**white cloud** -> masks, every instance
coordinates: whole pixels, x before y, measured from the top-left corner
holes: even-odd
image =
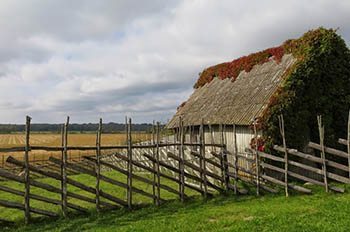
[[[76,122],[94,122],[101,116],[106,121],[122,121],[125,114],[133,116],[136,121],[143,122],[154,119],[166,121],[175,111],[177,106],[188,97],[199,72],[206,66],[233,59],[239,56],[279,44],[289,38],[297,37],[307,30],[321,26],[338,28],[346,41],[350,42],[350,30],[347,25],[350,20],[350,3],[346,1],[306,1],[233,1],[229,0],[215,1],[206,0],[174,1],[49,1],[31,0],[25,1],[3,0],[0,4],[0,51],[0,122],[23,122],[25,114],[31,114],[36,122],[62,122],[66,114],[71,115]]]

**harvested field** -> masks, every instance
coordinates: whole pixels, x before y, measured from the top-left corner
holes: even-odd
[[[61,135],[57,133],[32,133],[30,137],[30,144],[39,146],[61,146]],[[75,133],[73,134],[69,134],[68,139],[68,146],[95,146],[96,142],[96,135],[92,133],[78,133],[80,134]],[[0,134],[0,148],[17,147],[23,147],[25,143],[25,134]],[[122,133],[116,133],[114,134],[102,134],[102,145],[120,145],[125,144],[126,135]],[[32,162],[43,163],[47,161],[48,157],[52,156],[56,157],[60,157],[61,152],[34,151],[30,153],[30,161]],[[6,159],[10,155],[18,159],[22,159],[24,152],[12,152],[10,153],[0,153],[0,167],[3,167]],[[151,134],[145,133],[143,132],[133,133],[133,142],[139,142],[151,139]],[[72,159],[79,160],[83,155],[87,155],[91,154],[91,151],[69,151],[68,155],[68,159]]]

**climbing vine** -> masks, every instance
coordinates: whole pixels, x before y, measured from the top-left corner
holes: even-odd
[[[262,64],[269,61],[270,58],[273,58],[276,62],[280,62],[284,54],[284,49],[282,45],[278,47],[270,48],[263,51],[251,54],[247,56],[244,56],[238,59],[232,60],[234,61],[219,64],[208,68],[203,71],[194,86],[194,88],[198,88],[212,81],[216,77],[222,79],[231,78],[232,81],[235,81],[241,71],[249,72],[254,66],[258,64]]]
[[[332,29],[319,28],[308,32],[298,39],[286,41],[283,46],[286,53],[292,53],[298,60],[291,69],[286,72],[284,76],[284,80],[281,86],[271,98],[269,104],[264,113],[260,121],[264,133],[264,137],[267,142],[266,149],[271,149],[272,144],[281,144],[279,132],[277,115],[281,114],[285,115],[286,136],[289,146],[297,148],[301,150],[305,148],[305,142],[312,140],[318,142],[317,115],[323,115],[325,129],[326,143],[332,146],[337,146],[336,142],[339,137],[345,137],[346,133],[346,124],[348,112],[350,104],[350,53],[343,39]]]

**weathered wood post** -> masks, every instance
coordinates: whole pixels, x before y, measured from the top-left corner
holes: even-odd
[[[29,161],[30,141],[30,128],[31,118],[28,116],[26,116],[26,122],[25,131],[26,135],[25,146],[25,152],[24,156],[25,166],[25,174],[24,172],[25,184],[24,204],[25,210],[25,223],[28,224],[30,223],[30,180]]]
[[[155,171],[153,175],[153,183],[152,187],[153,199],[153,203],[156,204],[157,204],[156,186],[157,176],[157,172],[156,174],[157,169],[156,162],[152,161],[152,166],[154,171]],[[152,128],[152,144],[153,146],[152,151],[152,155],[155,160],[156,158],[156,150],[155,145],[156,147],[155,134],[155,130],[156,130],[155,126],[155,122],[153,119]]]
[[[193,130],[191,125],[189,125],[189,143],[192,144],[193,143],[192,136]],[[190,152],[194,151],[193,150],[193,146],[191,144],[190,148]]]
[[[259,178],[260,174],[260,166],[258,150],[257,132],[257,121],[255,118],[253,124],[254,128],[255,146],[255,156],[256,174],[256,195],[259,196],[260,194],[260,182]]]
[[[349,167],[348,174],[350,179],[350,109],[349,111],[348,119],[347,128],[347,144],[348,160],[348,169]]]
[[[132,122],[130,117],[127,126],[127,147],[128,145],[127,152],[128,160],[127,169],[128,173],[127,180],[127,200],[128,208],[131,209],[132,207],[132,168],[132,143],[131,128],[131,124]]]
[[[225,127],[221,124],[220,125],[220,135],[221,153],[220,157],[222,172],[222,181],[223,186],[225,186],[226,191],[229,191],[229,176],[227,175],[228,171],[228,163],[226,147],[225,135],[223,134],[227,131],[224,132]]]
[[[156,165],[157,179],[156,184],[157,182],[157,199],[156,203],[158,207],[160,204],[160,166],[159,159],[160,159],[159,155],[159,151],[160,135],[160,124],[161,123],[157,122],[156,134]]]
[[[64,151],[63,149],[64,145],[64,138],[65,124],[62,124],[61,127],[61,149],[62,147],[61,154],[61,161],[62,161],[60,165],[61,182],[61,204],[62,202],[61,207],[62,213],[64,217],[68,216],[64,214],[67,212],[63,209],[63,167]]]
[[[227,190],[229,190],[230,186],[229,187],[230,181],[230,177],[228,173],[229,173],[229,163],[228,156],[229,154],[228,149],[227,134],[227,130],[226,125],[225,123],[223,128],[224,138],[224,156],[225,172],[226,179],[225,181]]]
[[[212,144],[215,144],[214,132],[213,131],[212,126],[210,123],[208,126],[210,138]],[[212,151],[212,152],[216,153],[216,147],[214,146],[211,147]]]
[[[184,186],[185,182],[184,173],[184,134],[183,121],[181,117],[180,120],[180,140],[179,161],[180,180],[180,196],[181,202],[184,202]]]
[[[68,147],[67,149],[68,143],[68,127],[70,118],[67,115],[66,123],[64,124],[63,139],[63,146],[62,173],[62,184],[61,182],[62,189],[62,193],[61,197],[62,203],[62,212],[64,217],[65,217],[69,216],[67,214],[67,155]]]
[[[220,146],[221,144],[220,151],[220,155],[219,153],[221,170],[222,177],[221,186],[224,187],[225,185],[224,181],[225,179],[224,163],[223,154],[223,142],[224,144],[223,137],[223,125],[221,124],[219,125],[220,141]]]
[[[287,149],[285,136],[284,119],[282,114],[278,116],[279,122],[279,126],[280,132],[282,139],[283,143],[284,155],[284,165],[285,169],[284,172],[285,190],[285,194],[287,198],[289,196],[288,185],[288,154]]]
[[[236,126],[237,125],[233,124],[233,129],[234,145],[234,170],[235,168],[234,177],[234,193],[236,194],[238,193],[237,189],[238,175],[238,150],[237,141]]]
[[[199,135],[200,145],[200,157],[201,181],[202,179],[201,186],[201,190],[204,190],[204,194],[203,192],[202,194],[206,199],[208,194],[207,187],[207,183],[206,170],[205,151],[205,143],[204,124],[204,120],[202,117],[201,122]]]
[[[96,179],[96,209],[99,213],[100,209],[100,172],[101,174],[100,165],[101,148],[101,144],[102,126],[102,118],[100,118],[99,123],[96,139],[96,161],[95,165]]]
[[[322,168],[323,173],[324,177],[324,181],[325,187],[326,192],[328,192],[328,184],[327,173],[326,160],[325,156],[324,139],[324,126],[322,123],[322,116],[320,115],[318,115],[317,118],[318,123],[319,135],[321,150]]]

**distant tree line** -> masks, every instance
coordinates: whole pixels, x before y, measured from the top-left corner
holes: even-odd
[[[88,123],[78,124],[74,123],[69,125],[69,131],[78,133],[91,132],[95,132],[98,128],[98,123]],[[48,132],[57,133],[61,131],[62,124],[31,124],[31,131],[38,132]],[[21,124],[0,124],[0,133],[8,133],[25,132],[25,125]],[[103,133],[117,133],[125,131],[125,124],[117,123],[113,123],[109,123],[103,124]],[[150,132],[152,128],[152,124],[143,123],[141,124],[132,124],[132,131],[141,131]]]

